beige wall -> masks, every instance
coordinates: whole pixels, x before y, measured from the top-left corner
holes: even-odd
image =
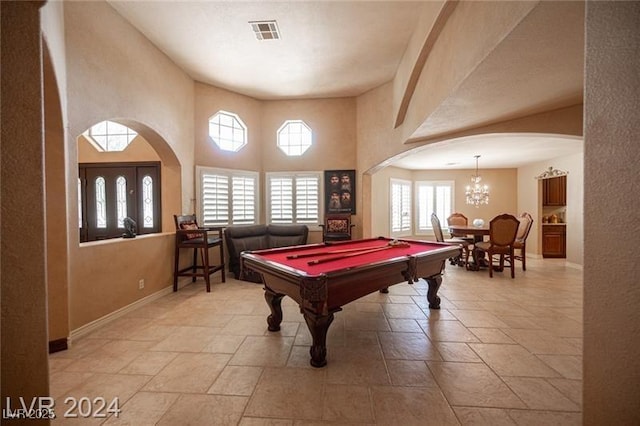
[[[373,230],[372,235],[379,235],[388,236],[390,232],[389,208],[380,208],[384,206],[389,206],[390,180],[392,178],[408,180],[414,182],[428,180],[454,180],[454,211],[462,213],[471,221],[477,218],[483,219],[487,225],[492,218],[503,213],[518,215],[517,206],[517,169],[480,169],[481,181],[490,186],[490,204],[477,207],[467,205],[465,199],[465,188],[470,182],[471,176],[475,174],[475,170],[418,170],[414,171],[392,167],[388,167],[372,175],[372,186],[374,190],[372,196],[372,205],[377,207],[373,210],[372,216]],[[414,237],[425,239],[434,239],[433,235],[414,235]],[[440,218],[443,225],[446,218]]]
[[[200,166],[216,167],[243,170],[260,171],[262,166],[262,103],[249,97],[201,83],[195,82],[194,128],[195,132],[195,145],[194,149],[195,165]],[[247,139],[247,145],[235,153],[221,150],[208,135],[208,119],[221,110],[237,114],[248,128]]]
[[[195,131],[196,136],[195,153],[197,165],[266,172],[273,171],[299,171],[333,169],[351,169],[355,167],[356,137],[356,98],[342,98],[303,100],[260,101],[222,89],[196,82]],[[220,110],[237,114],[248,128],[248,144],[236,153],[221,151],[208,135],[208,119]],[[284,154],[277,146],[277,131],[286,120],[302,120],[313,130],[313,144],[302,156],[290,157]]]
[[[281,171],[341,169],[354,169],[356,161],[356,133],[355,129],[356,103],[354,98],[335,98],[331,99],[295,100],[271,101],[265,102],[263,113],[263,171]],[[289,157],[277,147],[277,131],[286,119],[299,119],[305,121],[313,131],[313,144],[301,157]]]
[[[370,237],[385,236],[390,236],[390,179],[412,180],[412,175],[411,171],[390,166],[380,170],[370,176],[371,182],[371,206],[378,206],[378,208],[370,208],[371,216]]]
[[[164,225],[164,233],[138,236],[134,239],[119,239],[82,243],[75,252],[73,275],[75,284],[73,288],[70,308],[73,315],[70,324],[71,331],[76,331],[96,320],[113,313],[142,298],[147,297],[172,285],[174,238],[172,222],[169,226]],[[100,152],[82,135],[77,138],[78,163],[162,161],[160,156],[143,136],[138,135],[125,150],[118,152]],[[162,216],[169,219],[176,211],[179,201],[176,196],[181,191],[179,175],[172,172],[172,167],[166,165],[167,161],[161,166],[162,196],[162,210],[170,209]],[[185,267],[191,255],[189,251],[184,251],[181,265]],[[146,286],[141,291],[138,287],[139,280],[144,280]]]
[[[406,49],[398,66],[393,82],[393,108],[396,124],[400,124],[404,121],[406,109],[416,84],[416,78],[424,65],[434,41],[437,39],[437,33],[440,28],[436,28],[434,34],[434,26],[445,24],[449,15],[447,3],[453,3],[442,0],[436,0],[424,3],[416,28],[410,39]],[[432,36],[432,43],[428,42]],[[457,6],[453,4],[453,9]]]
[[[460,2],[439,36],[421,73],[410,103],[403,128],[403,140],[410,139],[431,113],[433,113],[451,93],[458,89],[464,80],[510,32],[538,3],[530,1],[512,2]],[[420,132],[422,137],[441,133],[440,129],[433,131],[427,129]],[[455,123],[449,123],[453,128]]]
[[[105,2],[64,2],[64,15],[66,30],[66,58],[69,132],[68,136],[69,152],[73,159],[78,157],[75,153],[76,137],[93,125],[107,119],[118,121],[127,125],[142,134],[147,129],[156,133],[160,140],[144,135],[148,142],[161,154],[168,146],[182,168],[181,179],[184,184],[180,210],[188,211],[190,200],[193,196],[193,148],[194,84],[192,79],[119,15]]]
[[[637,282],[640,272],[635,238],[639,229],[640,197],[628,194],[638,179],[638,166],[640,162],[640,55],[640,2],[608,2],[588,1],[587,5],[586,24],[585,126],[584,203],[585,243],[584,288],[584,381],[583,404],[585,425],[640,425],[640,287]]]
[[[141,136],[136,136],[131,142],[127,148],[122,151],[114,152],[102,152],[97,150],[84,135],[80,135],[77,140],[78,144],[78,163],[125,162],[152,161],[160,161],[159,155],[147,141]]]
[[[477,218],[483,219],[487,225],[492,218],[500,214],[507,213],[518,216],[517,205],[517,169],[480,169],[479,173],[482,178],[482,183],[488,185],[490,189],[490,204],[477,207],[466,205],[465,187],[471,183],[471,176],[475,174],[475,170],[457,170],[417,171],[413,173],[414,180],[455,180],[454,211],[461,212],[471,221]],[[446,218],[440,218],[443,223]]]
[[[373,206],[378,205],[375,199],[378,195],[374,183],[373,174],[384,168],[386,160],[408,148],[401,143],[401,128],[393,129],[393,83],[388,83],[357,97],[356,119],[357,127],[357,178],[360,183],[357,198],[361,206],[369,206],[365,209],[360,209],[359,213],[360,219],[361,237],[370,237],[380,235],[381,227],[388,229],[380,221],[379,215],[382,209],[374,209]]]
[[[194,112],[194,81],[121,17],[105,2],[64,2],[67,105],[68,129],[65,142],[67,191],[69,270],[69,326],[72,331],[170,285],[172,280],[173,248],[173,234],[161,234],[125,240],[79,244],[77,204],[77,180],[78,136],[94,124],[109,118],[127,125],[141,134],[162,162],[162,224],[164,232],[174,230],[172,215],[190,211],[194,192],[193,178],[194,142],[193,122]],[[138,279],[145,279],[145,290],[138,290]],[[64,305],[54,309],[67,309]]]
[[[48,340],[57,344],[65,341],[69,333],[68,291],[69,275],[67,245],[67,237],[68,233],[65,170],[64,130],[59,89],[57,85],[50,56],[45,45],[43,69],[44,109],[45,164],[46,218],[46,234],[47,253],[56,253],[56,256],[47,256],[47,291]]]
[[[49,58],[47,61],[51,61],[51,70],[47,70],[48,64],[45,68],[45,73],[55,70],[54,78],[58,89],[58,97],[60,98],[61,112],[64,123],[68,122],[67,117],[67,106],[66,66],[64,14],[64,2],[48,1],[40,10],[42,35]]]
[[[142,298],[164,289],[172,284],[174,240],[173,233],[140,235],[133,239],[117,239],[85,243],[74,253],[75,259],[72,274],[74,278],[70,299],[71,327],[72,332],[96,320],[113,313]],[[145,280],[145,287],[141,290],[137,289],[140,278]]]
[[[276,101],[258,101],[248,97],[201,83],[196,83],[195,131],[196,137],[195,151],[196,165],[229,169],[258,171],[260,175],[261,194],[265,191],[265,173],[273,171],[321,171],[331,169],[356,169],[356,98],[344,98]],[[236,153],[221,151],[208,135],[208,119],[220,110],[236,113],[248,128],[248,144]],[[303,120],[313,131],[313,144],[303,155],[296,157],[289,157],[277,147],[277,131],[286,120]],[[309,236],[309,242],[321,242],[321,232],[312,229]],[[265,223],[265,198],[261,197],[259,217],[261,222]],[[358,220],[356,215],[354,222]]]
[[[362,95],[357,98],[357,158],[358,170],[362,173],[374,173],[378,168],[386,166],[385,162],[396,155],[414,147],[403,143],[401,130],[402,126],[393,129],[393,119],[394,115],[392,101],[394,93],[392,83],[387,83]]]
[[[350,169],[356,169],[356,132],[355,127],[356,103],[354,98],[337,98],[331,99],[276,101],[264,102],[262,125],[263,142],[262,155],[262,168],[263,172],[282,171],[314,171]],[[313,144],[301,157],[287,157],[277,146],[277,131],[286,119],[301,119],[313,130]],[[360,199],[356,198],[356,215],[352,218],[356,226],[353,231],[355,237],[361,236],[362,228],[359,218]],[[322,240],[321,232],[312,229],[309,234],[309,242],[318,242]],[[359,192],[360,181],[356,178],[356,197]],[[262,193],[266,192],[265,179],[262,179]]]

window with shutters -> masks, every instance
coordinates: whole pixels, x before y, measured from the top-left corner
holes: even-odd
[[[197,166],[196,171],[198,177],[197,182],[197,192],[199,211],[199,221],[206,226],[221,226],[258,223],[258,173],[247,171],[212,168]]]
[[[416,188],[415,192],[417,225],[416,223],[416,234],[429,234],[433,232],[431,221],[431,214],[435,212],[444,228],[446,225],[446,218],[450,216],[453,211],[454,189],[455,182],[451,181],[415,181]]]
[[[297,173],[267,173],[267,217],[269,223],[280,224],[305,224],[309,226],[318,226],[320,221],[321,201],[320,184],[322,177],[322,172],[299,172]]]
[[[411,191],[411,182],[402,180],[391,179],[390,184],[390,198],[391,202],[390,221],[390,236],[404,236],[411,235],[412,222],[411,215],[411,200],[412,196]]]

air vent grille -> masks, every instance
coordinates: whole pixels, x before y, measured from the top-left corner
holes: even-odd
[[[280,35],[278,29],[277,24],[275,20],[269,21],[250,21],[249,23],[256,36],[257,40],[269,40],[280,39]]]

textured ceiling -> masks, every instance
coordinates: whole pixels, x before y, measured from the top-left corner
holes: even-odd
[[[584,3],[577,2],[540,2],[514,29],[467,77],[412,135],[412,139],[442,134],[464,128],[470,128],[549,110],[580,104],[583,98],[584,42]]]
[[[543,135],[499,134],[466,137],[423,146],[407,152],[392,161],[393,166],[412,170],[447,169],[475,169],[475,160],[474,155],[480,155],[479,164],[480,168],[515,168],[529,164],[583,152],[583,138],[571,137],[562,137]]]
[[[265,1],[256,2],[224,1],[110,1],[111,6],[194,79],[259,99],[284,99],[356,96],[392,80],[426,2],[382,1]],[[538,3],[509,36],[498,45],[424,121],[410,138],[417,139],[508,119],[545,110],[578,104],[582,101],[584,26],[584,2],[547,2]],[[516,135],[496,137],[486,135],[424,146],[392,164],[400,167],[419,169],[474,168],[474,154],[480,154],[482,167],[513,167],[582,151],[582,140],[573,138],[525,137]],[[281,34],[281,40],[257,41],[248,22],[257,20],[276,20]]]
[[[196,80],[261,99],[301,98],[355,96],[380,85],[392,79],[424,6],[424,2],[384,1],[305,1],[299,2],[275,1],[246,2],[234,1],[156,2],[134,1],[110,1],[111,6]],[[247,22],[276,19],[282,39],[258,41]]]

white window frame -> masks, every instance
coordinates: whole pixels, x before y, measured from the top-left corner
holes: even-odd
[[[138,135],[135,131],[127,126],[111,120],[105,120],[94,125],[85,131],[83,135],[96,150],[100,152],[123,152]],[[117,143],[112,141],[118,141]]]
[[[296,219],[296,213],[295,196],[293,202],[293,215],[292,222],[287,222],[294,224],[303,224],[308,226],[310,230],[319,231],[324,209],[323,176],[323,172],[319,171],[309,171],[307,172],[267,172],[265,177],[266,181],[265,197],[266,199],[266,220],[267,224],[276,223],[280,224],[283,221],[273,222],[272,217],[271,184],[272,178],[290,178],[294,181],[293,194],[296,191],[295,182],[297,178],[310,177],[317,179],[318,185],[318,216],[316,222],[298,221]]]
[[[439,200],[438,194],[434,190],[433,198],[430,205],[435,207],[435,211],[441,223],[443,230],[447,229],[446,219],[451,213],[455,211],[455,181],[451,180],[430,180],[428,181],[415,181],[414,183],[415,225],[415,235],[434,235],[433,228],[431,222],[431,218],[434,208],[425,205],[425,200],[422,200],[420,194],[421,189],[425,187],[446,188],[450,188],[450,195],[449,206],[440,206],[443,200]],[[426,221],[421,225],[421,216]]]
[[[313,129],[302,120],[297,120],[286,120],[280,127],[277,132],[277,147],[288,156],[301,156],[313,146]],[[296,125],[296,123],[300,125],[302,129],[308,129],[308,135],[300,133],[300,140],[291,143],[292,135],[288,130],[291,125]],[[300,153],[291,153],[292,149],[300,146]],[[308,136],[308,145],[303,143]],[[284,133],[286,129],[286,136]],[[285,135],[287,140],[285,142]]]
[[[196,166],[196,192],[198,211],[198,218],[202,226],[226,226],[238,224],[256,224],[260,223],[259,216],[260,194],[260,181],[258,172],[241,170],[218,168],[214,168],[202,166]],[[204,209],[202,179],[205,174],[213,175],[226,176],[229,180],[230,187],[228,192],[229,196],[227,202],[229,217],[227,222],[216,221],[216,222],[207,221]],[[232,183],[234,177],[249,178],[254,180],[255,187],[253,221],[240,221],[234,222],[233,215],[233,202],[232,198],[233,192]]]
[[[411,206],[413,202],[412,181],[400,179],[391,178],[389,186],[389,233],[391,237],[404,237],[412,235],[413,227],[413,210]],[[406,206],[400,206],[401,210],[400,215],[397,219],[401,222],[401,230],[394,230],[394,204],[393,200],[394,186],[401,185],[403,190],[408,191],[408,197],[406,201],[410,205]],[[409,223],[406,227],[402,225],[403,218],[408,218]]]

